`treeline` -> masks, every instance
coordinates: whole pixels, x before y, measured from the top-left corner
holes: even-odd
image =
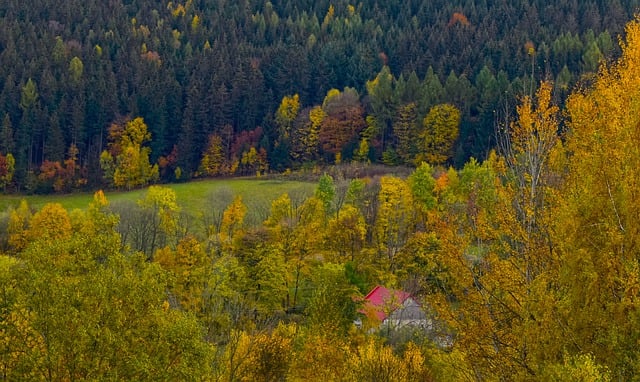
[[[100,191],[86,210],[67,211],[55,203],[33,212],[25,202],[2,217],[0,269],[0,373],[8,380],[126,379],[407,381],[418,380],[635,380],[640,373],[638,346],[640,339],[640,233],[637,228],[640,161],[637,142],[640,138],[640,19],[629,22],[620,60],[600,69],[591,87],[572,93],[563,109],[553,104],[553,84],[543,81],[532,97],[524,97],[498,151],[481,162],[471,159],[459,170],[421,163],[408,177],[386,176],[341,181],[323,174],[312,197],[298,198],[285,194],[273,201],[260,224],[247,224],[248,201],[233,197],[204,211],[200,225],[182,214],[172,190],[153,185],[135,205],[111,206]],[[359,331],[352,323],[361,308],[357,298],[377,284],[412,292],[434,319],[432,331],[379,329],[379,322],[366,320]],[[119,136],[145,137],[136,122],[132,133]]]
[[[11,0],[0,3],[0,110],[2,121],[0,152],[4,157],[11,153],[15,175],[8,187],[30,192],[50,192],[55,179],[43,183],[39,174],[55,171],[68,177],[66,161],[72,159],[81,175],[73,188],[104,186],[105,182],[100,164],[101,153],[106,149],[109,126],[141,116],[150,129],[150,161],[168,167],[158,174],[163,181],[175,180],[178,167],[181,180],[202,174],[200,163],[211,135],[220,137],[230,164],[252,154],[251,146],[270,169],[279,171],[303,165],[278,127],[276,113],[283,98],[298,94],[302,109],[321,104],[331,89],[355,88],[365,116],[374,116],[378,123],[370,160],[378,161],[392,162],[403,161],[403,147],[396,147],[391,124],[406,122],[408,112],[420,125],[432,105],[453,104],[461,113],[459,136],[448,161],[460,166],[471,156],[483,158],[494,145],[495,124],[511,112],[517,96],[532,93],[532,78],[557,80],[555,96],[559,101],[580,77],[595,70],[598,62],[617,53],[616,37],[639,4],[635,1],[559,1],[549,4],[542,1],[506,2],[395,1],[354,3],[319,1],[230,2],[222,1],[153,2],[143,1],[41,1],[34,5]],[[408,88],[376,103],[366,84],[387,71]],[[363,136],[358,136],[352,146],[342,147],[341,157],[350,159]],[[232,150],[236,140],[258,129],[260,133]],[[319,146],[316,161],[331,158],[321,150],[338,150]],[[442,90],[416,85],[426,81]],[[247,173],[262,165],[246,166]],[[405,109],[415,102],[417,110]]]

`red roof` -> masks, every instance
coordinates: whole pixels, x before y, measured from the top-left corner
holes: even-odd
[[[364,310],[360,312],[369,315],[369,312],[373,313],[379,321],[384,321],[388,316],[390,314],[401,306],[410,296],[410,294],[406,292],[398,290],[390,290],[382,286],[378,285],[365,296]]]

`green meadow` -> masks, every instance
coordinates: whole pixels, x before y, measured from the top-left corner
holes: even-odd
[[[234,179],[213,179],[181,183],[160,185],[175,190],[177,200],[183,211],[196,216],[209,209],[209,204],[216,204],[219,209],[219,202],[227,202],[229,198],[240,195],[249,208],[255,207],[263,210],[269,206],[270,202],[284,193],[288,193],[292,199],[299,199],[311,195],[316,186],[314,183],[300,181],[236,178]],[[59,203],[64,207],[69,210],[86,208],[93,198],[93,192],[89,193],[77,193],[62,195],[0,195],[0,211],[4,211],[19,204],[22,199],[26,199],[31,208],[38,209],[48,203]],[[131,191],[105,191],[106,196],[110,203],[126,202],[135,201],[144,197],[146,189],[140,189]]]

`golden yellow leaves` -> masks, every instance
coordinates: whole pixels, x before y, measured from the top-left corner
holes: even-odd
[[[239,248],[239,242],[244,235],[244,220],[247,212],[247,208],[243,202],[241,196],[237,196],[223,213],[219,235],[219,239],[224,249],[231,252],[235,249]]]
[[[360,381],[364,380],[373,381],[427,381],[431,379],[430,375],[426,367],[424,358],[420,350],[414,345],[410,343],[404,353],[402,357],[395,355],[390,347],[384,346],[373,339],[369,339],[349,354],[345,368],[347,372],[346,381]]]
[[[177,203],[175,191],[169,188],[158,186],[150,186],[147,191],[144,198],[138,201],[139,206],[152,212],[152,216],[159,228],[169,235],[175,235],[179,229],[177,220],[180,209]]]
[[[442,164],[451,157],[451,152],[454,142],[458,138],[461,115],[460,111],[454,106],[449,104],[443,104],[432,107],[423,121],[423,130],[422,135],[423,141],[422,152],[416,159],[417,164],[423,161],[433,164]]]
[[[293,344],[294,329],[295,325],[285,325],[281,324],[271,333],[262,332],[252,335],[244,331],[233,331],[230,340],[227,344],[223,355],[220,360],[220,367],[218,371],[218,380],[241,381],[263,381],[284,380],[289,369]]]
[[[224,175],[229,173],[229,169],[225,162],[225,156],[222,144],[222,138],[216,134],[209,135],[207,146],[200,163],[199,172],[205,175],[210,176]]]
[[[280,132],[281,136],[288,138],[290,136],[292,124],[294,120],[298,114],[301,106],[299,96],[297,93],[292,96],[287,96],[283,97],[282,101],[276,112],[276,121],[281,131]]]
[[[546,163],[547,155],[555,144],[558,139],[558,121],[557,116],[560,109],[556,106],[551,104],[551,100],[552,84],[548,82],[542,82],[536,94],[536,106],[533,105],[533,100],[526,96],[517,108],[518,120],[511,124],[511,138],[514,154],[517,160],[519,156],[526,156],[524,159],[532,169],[530,172],[532,176],[537,177]]]
[[[46,204],[40,211],[33,215],[30,221],[29,237],[35,238],[49,240],[63,240],[71,236],[72,232],[71,222],[67,212],[59,203],[53,203],[49,204]]]
[[[118,124],[113,124],[109,130],[109,150],[102,153],[100,157],[100,164],[106,178],[111,181],[114,186],[119,187],[125,187],[129,189],[139,186],[145,185],[158,179],[159,175],[158,165],[151,165],[149,162],[150,148],[143,145],[151,139],[151,134],[148,132],[147,127],[142,118],[139,117],[131,121],[127,122],[125,126]]]
[[[374,229],[379,255],[386,257],[385,262],[387,262],[389,270],[393,271],[395,267],[395,257],[398,252],[406,242],[413,228],[415,217],[415,212],[412,207],[413,201],[411,191],[406,182],[401,179],[393,177],[382,177],[380,180],[380,190],[378,196],[378,211]]]

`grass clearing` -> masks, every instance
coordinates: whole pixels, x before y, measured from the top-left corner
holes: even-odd
[[[296,181],[270,180],[255,178],[251,179],[245,178],[236,178],[232,179],[211,179],[194,181],[186,183],[160,185],[172,189],[176,192],[178,203],[186,212],[196,216],[203,211],[207,210],[207,204],[212,202],[217,193],[228,193],[242,196],[243,202],[250,207],[259,204],[263,206],[284,193],[288,193],[293,198],[311,195],[316,187],[315,183]],[[0,195],[0,211],[5,211],[9,208],[18,206],[21,200],[25,199],[32,208],[39,209],[47,203],[59,203],[64,207],[69,210],[86,208],[93,198],[93,192],[89,193],[78,193],[63,195]],[[136,201],[144,196],[146,188],[132,191],[105,191],[106,198],[112,203],[116,203],[120,201]]]

